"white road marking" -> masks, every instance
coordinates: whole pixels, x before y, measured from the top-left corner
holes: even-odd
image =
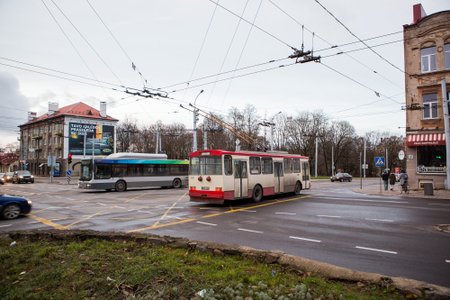
[[[128,212],[135,211],[137,210],[135,209],[132,209],[128,210]]]
[[[367,218],[364,220],[371,221],[386,222],[394,222],[394,220],[384,219],[373,219]]]
[[[276,215],[292,215],[292,216],[296,215],[296,213],[284,212],[275,212]]]
[[[435,203],[428,203],[428,205],[435,206],[439,206],[450,207],[450,204]]]
[[[210,210],[219,211],[219,209],[206,207],[201,207],[198,209],[203,210]]]
[[[0,229],[2,227],[8,227],[12,225],[13,224],[8,224],[6,225],[0,225]]]
[[[250,210],[242,209],[244,210],[239,210],[239,212],[246,212],[251,213],[255,213],[258,211]]]
[[[107,205],[103,203],[97,202],[97,204],[103,206],[107,206]]]
[[[317,215],[317,217],[321,217],[334,218],[343,218],[341,216],[329,215]]]
[[[450,260],[445,260],[446,263],[450,263]]]
[[[247,232],[262,234],[264,232],[260,231],[252,230],[243,228],[239,228],[236,230]]]
[[[117,206],[114,207],[121,209],[127,209],[124,207],[115,205]]]
[[[407,204],[410,202],[404,201],[396,201],[378,200],[360,199],[344,198],[332,197],[328,197],[324,196],[323,198],[330,199],[347,201],[351,201],[358,202],[358,201],[365,202],[376,202],[385,203],[402,204]]]
[[[217,226],[217,224],[205,222],[199,221],[196,222],[196,223],[204,225],[213,226]]]
[[[379,252],[391,254],[398,254],[397,252],[393,251],[386,250],[373,248],[371,248],[363,247],[359,246],[354,247],[358,249],[365,250]]]
[[[312,239],[299,237],[293,236],[289,236],[290,239],[293,239],[306,241],[318,243],[321,243],[321,240]]]

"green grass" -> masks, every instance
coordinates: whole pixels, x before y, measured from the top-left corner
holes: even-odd
[[[132,241],[107,241],[95,238],[58,240],[47,238],[32,240],[22,237],[16,238],[16,246],[10,247],[11,239],[4,237],[0,239],[0,299],[281,299],[404,299],[403,295],[390,287],[381,287],[376,285],[331,281],[318,277],[310,276],[272,264],[263,264],[238,256],[223,256],[180,248],[175,249],[167,246],[158,246]],[[202,298],[198,295],[201,290]]]

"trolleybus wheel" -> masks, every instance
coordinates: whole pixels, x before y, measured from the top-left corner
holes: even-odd
[[[174,179],[172,184],[173,188],[180,188],[182,187],[182,183],[180,179],[178,178],[176,178]]]
[[[263,191],[261,186],[260,185],[256,185],[253,190],[252,197],[252,198],[254,202],[260,202],[263,196]]]
[[[300,195],[302,188],[302,186],[300,182],[298,181],[297,180],[294,191],[295,195]]]
[[[125,191],[127,187],[125,181],[121,180],[117,181],[115,185],[115,189],[117,192],[121,192]]]

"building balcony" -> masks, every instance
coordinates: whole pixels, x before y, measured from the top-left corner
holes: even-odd
[[[39,140],[43,138],[43,135],[41,134],[33,134],[32,137],[32,139]]]
[[[62,137],[64,135],[63,131],[58,131],[54,133],[55,136],[59,136]]]
[[[429,166],[418,166],[416,170],[417,174],[446,174],[446,172],[447,168],[445,166],[441,167]]]

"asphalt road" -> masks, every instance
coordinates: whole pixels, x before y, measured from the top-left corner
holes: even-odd
[[[185,237],[191,239],[244,245],[260,249],[277,250],[357,270],[411,278],[450,287],[450,234],[437,231],[434,226],[440,224],[450,224],[450,200],[428,200],[412,198],[373,196],[352,192],[352,189],[359,187],[359,182],[346,183],[314,182],[312,190],[306,191],[300,196],[288,195],[266,199],[259,203],[241,201],[219,206],[188,202],[187,189],[153,189],[128,191],[123,193],[109,192],[95,192],[78,190],[75,185],[42,183],[0,186],[0,192],[25,196],[33,201],[33,211],[29,216],[10,221],[0,220],[0,231],[55,228],[60,230],[77,229],[89,229],[103,231],[136,232]],[[366,180],[363,185],[378,184],[378,180]]]

